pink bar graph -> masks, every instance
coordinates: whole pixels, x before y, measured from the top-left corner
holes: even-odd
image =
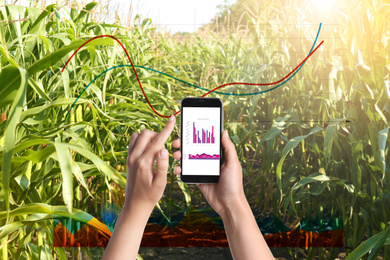
[[[193,143],[215,143],[214,130],[214,126],[212,126],[212,128],[211,132],[202,128],[197,130],[196,125],[195,127],[195,122],[193,122]],[[199,130],[201,131],[199,134]]]

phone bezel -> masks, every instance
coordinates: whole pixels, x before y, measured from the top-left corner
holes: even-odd
[[[223,153],[222,149],[221,140],[223,129],[223,103],[221,99],[217,98],[207,98],[189,97],[183,99],[181,103],[181,136],[183,132],[183,107],[220,107],[220,130],[221,128],[220,135],[220,164],[219,171],[218,175],[183,175],[183,167],[180,176],[182,181],[189,184],[204,183],[218,183],[221,170],[221,166],[223,162]],[[181,138],[181,147],[183,147],[183,138]],[[180,163],[183,165],[182,162],[183,158],[181,157]]]

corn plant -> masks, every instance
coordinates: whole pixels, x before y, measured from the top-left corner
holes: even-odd
[[[126,56],[118,44],[110,38],[103,38],[90,42],[76,54],[62,74],[61,69],[72,53],[87,40],[98,35],[114,35],[124,44],[135,64],[158,70],[204,88],[210,89],[226,82],[271,82],[283,77],[309,53],[319,24],[300,27],[303,11],[305,21],[318,21],[309,8],[299,10],[295,1],[264,1],[267,10],[246,5],[247,31],[241,25],[225,27],[211,26],[181,41],[171,39],[169,34],[159,34],[150,19],[141,20],[137,16],[130,28],[124,27],[118,22],[114,24],[93,21],[94,11],[100,5],[92,2],[81,8],[76,6],[46,5],[44,9],[0,3],[0,17],[4,24],[0,28],[0,108],[1,112],[0,133],[1,182],[0,241],[1,258],[30,259],[65,259],[69,253],[65,248],[53,248],[53,219],[66,217],[85,223],[108,203],[123,205],[126,174],[127,145],[132,132],[145,128],[160,131],[165,122],[156,116],[146,103],[131,68],[122,67],[111,70],[98,78],[88,87],[69,113],[69,108],[86,86],[102,72],[116,65],[128,63]],[[243,168],[245,192],[256,218],[271,213],[292,229],[313,214],[320,218],[335,217],[342,221],[345,250],[350,259],[358,259],[370,252],[369,259],[379,254],[389,258],[389,171],[389,75],[389,5],[378,0],[372,2],[344,3],[340,12],[332,18],[341,26],[324,30],[324,46],[308,60],[299,73],[281,87],[265,94],[241,97],[211,94],[224,100],[225,126],[230,132]],[[146,93],[156,110],[167,116],[180,108],[180,100],[187,96],[200,96],[205,92],[147,70],[137,69]],[[206,203],[198,189],[180,182],[171,171],[176,163],[172,159],[167,188],[154,214],[163,216],[168,221],[178,214],[183,214],[195,206],[200,207]],[[299,251],[309,258],[335,259],[340,248],[303,248]],[[244,94],[268,89],[264,87],[235,86],[220,90],[225,93]],[[89,250],[79,248],[73,254],[90,255]],[[95,222],[95,228],[101,229],[102,222]],[[292,257],[295,249],[285,248]],[[271,8],[279,12],[268,13]],[[288,25],[275,26],[277,22]],[[290,36],[301,35],[299,39]]]

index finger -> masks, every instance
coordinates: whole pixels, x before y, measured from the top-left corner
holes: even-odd
[[[151,155],[154,158],[155,153],[161,149],[161,147],[165,147],[165,143],[169,137],[173,130],[175,125],[176,119],[174,115],[172,115],[169,119],[166,125],[163,129],[153,140],[146,152],[147,156]]]

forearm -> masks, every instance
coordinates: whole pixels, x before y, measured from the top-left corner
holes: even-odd
[[[223,215],[221,216],[223,221],[231,252],[234,259],[274,259],[274,258],[259,229],[250,207],[245,198],[237,202],[233,202],[231,206],[227,208]]]
[[[136,259],[144,231],[146,225],[152,210],[147,207],[134,205],[123,209],[120,214],[114,230],[104,254],[103,259],[117,260],[122,259]]]

